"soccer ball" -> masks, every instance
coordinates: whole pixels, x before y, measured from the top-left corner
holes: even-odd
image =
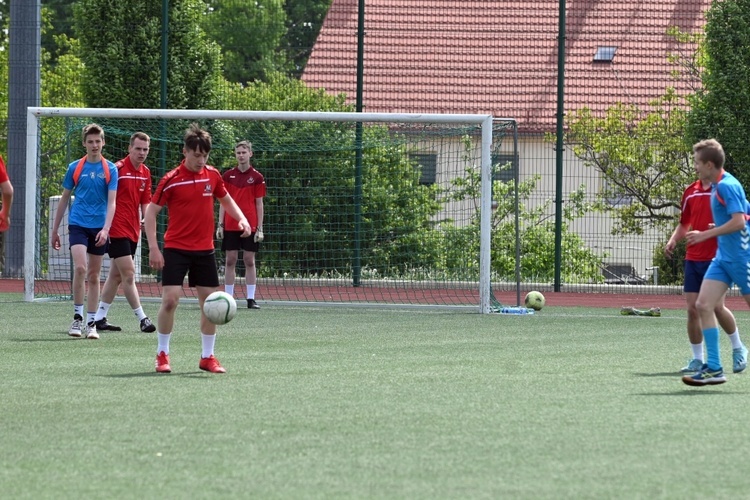
[[[535,291],[530,291],[525,297],[524,303],[527,308],[533,309],[537,311],[541,310],[545,304],[545,298],[541,292]]]
[[[235,299],[227,293],[222,291],[215,291],[206,298],[203,305],[203,312],[210,322],[217,325],[222,325],[231,321],[235,316],[237,312],[237,305]]]

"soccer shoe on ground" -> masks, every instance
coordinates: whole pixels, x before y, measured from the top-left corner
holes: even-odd
[[[704,361],[694,358],[686,366],[681,369],[681,373],[695,373],[701,370]]]
[[[122,327],[111,324],[109,324],[106,317],[96,321],[96,329],[99,331],[118,331],[116,332],[122,331]]]
[[[156,327],[155,327],[148,317],[144,318],[140,321],[140,328],[141,332],[147,333],[151,333],[155,331],[156,331]]]
[[[247,308],[250,309],[260,309],[260,306],[258,305],[254,299],[247,299]]]
[[[77,313],[74,317],[73,321],[69,330],[68,335],[72,337],[82,337],[83,318],[79,315]]]
[[[717,385],[726,382],[726,377],[725,377],[722,369],[716,370],[710,370],[705,363],[699,371],[693,375],[687,375],[682,377],[683,384],[684,383],[691,386]]]
[[[748,349],[744,345],[741,347],[733,350],[732,354],[733,356],[733,373],[739,373],[745,370],[747,366],[747,361]]]
[[[97,331],[97,327],[95,322],[91,321],[93,322],[88,323],[87,328],[86,338],[89,339],[99,339],[99,335]]]
[[[171,371],[169,355],[162,351],[157,354],[155,362],[155,368],[157,373],[170,373]]]
[[[226,373],[226,370],[222,367],[217,359],[212,355],[207,358],[201,358],[199,365],[199,369],[213,373]]]

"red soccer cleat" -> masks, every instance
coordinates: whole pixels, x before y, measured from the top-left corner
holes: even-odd
[[[222,367],[217,359],[212,355],[207,358],[201,358],[199,365],[199,369],[213,373],[226,373],[226,370]]]
[[[156,372],[161,373],[170,373],[171,371],[170,363],[168,354],[162,351],[157,354],[155,364]]]

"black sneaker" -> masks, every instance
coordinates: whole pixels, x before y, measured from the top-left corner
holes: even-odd
[[[103,318],[95,322],[96,329],[99,331],[116,331],[118,332],[123,330],[120,326],[109,324],[106,317]]]
[[[258,305],[254,299],[247,299],[247,308],[250,309],[260,309],[260,306]]]
[[[150,333],[156,331],[156,327],[153,324],[148,317],[144,318],[140,321],[140,328],[141,332]]]

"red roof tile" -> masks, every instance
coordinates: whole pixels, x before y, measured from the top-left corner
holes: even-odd
[[[520,128],[530,131],[554,130],[557,90],[558,1],[432,0],[367,0],[365,10],[364,105],[367,112],[463,113],[488,113],[495,116],[518,118]],[[656,2],[581,0],[567,0],[565,107],[566,113],[584,106],[601,111],[619,101],[644,106],[671,85],[683,93],[689,90],[686,83],[675,81],[669,74],[675,67],[667,61],[668,53],[686,49],[666,34],[667,27],[676,26],[690,33],[700,32],[710,0],[664,0]],[[323,88],[334,94],[345,92],[354,103],[356,88],[357,21],[357,0],[333,0],[302,78],[310,87]],[[617,46],[613,63],[594,63],[593,58],[598,46]]]

